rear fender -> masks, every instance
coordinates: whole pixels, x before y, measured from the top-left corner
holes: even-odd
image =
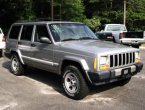
[[[11,49],[11,52],[12,54],[15,53],[18,55],[19,59],[20,60],[23,65],[24,63],[24,62],[22,58],[22,55],[20,51],[21,50]]]

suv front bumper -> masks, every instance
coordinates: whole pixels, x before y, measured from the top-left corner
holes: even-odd
[[[121,80],[132,77],[134,75],[141,71],[143,67],[143,64],[141,63],[136,63],[138,64],[134,64],[134,65],[122,68],[111,70],[99,72],[96,73],[88,72],[88,76],[90,81],[93,85],[100,85],[113,82]]]

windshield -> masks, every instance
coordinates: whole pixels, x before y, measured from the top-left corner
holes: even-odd
[[[125,26],[123,25],[108,25],[107,30],[108,31],[127,31]]]
[[[52,34],[55,41],[58,42],[62,41],[77,40],[86,40],[93,39],[97,39],[97,36],[84,24],[68,23],[60,23],[62,24],[58,23],[54,23],[56,24],[50,24],[49,27],[50,25],[50,30]]]

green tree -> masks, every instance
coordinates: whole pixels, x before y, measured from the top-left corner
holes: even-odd
[[[33,0],[32,5],[33,12],[37,19],[38,18],[46,18],[50,19],[51,17],[51,0]]]
[[[129,0],[127,10],[127,25],[130,31],[131,30],[137,30],[135,31],[140,30],[145,30],[145,0]]]
[[[98,17],[95,16],[91,19],[84,19],[84,21],[83,22],[87,24],[93,31],[96,31],[100,25],[100,21]]]
[[[8,31],[7,30],[13,22],[16,22],[18,20],[29,20],[34,18],[34,15],[32,9],[32,0],[1,0],[0,3],[1,8],[0,11],[0,28],[1,26],[4,30]]]
[[[61,18],[65,20],[66,19],[67,20],[78,21],[82,21],[84,18],[84,14],[83,16],[84,10],[83,1],[81,0],[61,0]]]

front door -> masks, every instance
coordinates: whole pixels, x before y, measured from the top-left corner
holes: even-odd
[[[33,60],[35,61],[33,65],[34,66],[38,68],[46,70],[53,71],[54,69],[53,64],[54,66],[53,57],[53,46],[52,42],[51,44],[46,43],[42,43],[40,40],[41,37],[46,37],[50,39],[50,37],[48,33],[47,26],[48,25],[36,25],[34,37],[34,42],[32,42],[31,46],[33,53]]]

